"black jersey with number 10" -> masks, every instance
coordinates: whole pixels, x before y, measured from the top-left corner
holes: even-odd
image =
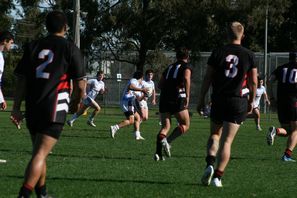
[[[245,48],[240,45],[233,44],[229,44],[213,51],[208,61],[208,65],[212,66],[215,70],[212,84],[213,90],[213,97],[225,97],[223,96],[231,97],[242,97],[243,95],[242,90],[247,87],[247,74],[252,68],[256,68],[255,61],[254,53],[251,51]]]
[[[24,76],[26,79],[26,94],[25,98],[26,102],[26,119],[37,124],[62,123],[65,122],[69,101],[70,79],[79,79],[85,77],[85,68],[82,61],[82,56],[80,50],[71,42],[62,37],[53,35],[48,35],[50,36],[32,42],[25,47],[25,50],[22,58],[15,70],[15,74],[18,76]]]
[[[292,97],[297,98],[297,63],[295,62],[291,62],[278,67],[276,67],[278,68],[271,73],[274,75],[275,75],[278,82],[277,93],[277,98],[280,99],[287,99],[288,97]]]

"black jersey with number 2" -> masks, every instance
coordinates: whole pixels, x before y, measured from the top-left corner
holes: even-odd
[[[212,83],[213,91],[213,97],[223,97],[225,96],[230,97],[242,97],[243,95],[242,91],[247,85],[247,74],[252,68],[256,68],[255,61],[254,53],[251,51],[245,48],[240,45],[233,44],[229,44],[215,50],[212,53],[208,60],[208,65],[212,66],[215,71]]]
[[[70,79],[79,79],[85,77],[85,68],[83,65],[81,52],[73,43],[62,37],[53,35],[51,35],[36,41],[34,41],[26,45],[24,53],[22,58],[15,70],[15,74],[18,76],[24,76],[26,80],[26,94],[25,98],[26,102],[26,119],[31,122],[41,125],[45,125],[51,123],[64,123],[65,121],[68,110],[70,85]]]

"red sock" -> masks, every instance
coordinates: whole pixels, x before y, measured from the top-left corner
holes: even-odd
[[[292,153],[292,151],[291,150],[287,148],[284,153],[286,156],[287,157],[291,157]]]
[[[213,178],[217,178],[221,179],[222,175],[223,177],[224,172],[217,169],[216,169],[214,173],[214,174]]]

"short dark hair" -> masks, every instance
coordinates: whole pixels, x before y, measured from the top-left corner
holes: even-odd
[[[67,20],[66,16],[63,12],[59,11],[52,11],[48,13],[46,17],[46,27],[49,33],[57,33],[62,31],[65,26],[66,24],[67,26]]]
[[[103,74],[105,73],[101,70],[99,70],[96,75],[97,77],[101,74]]]
[[[188,48],[184,47],[177,47],[175,51],[176,51],[176,58],[179,59],[185,59],[189,57],[189,52]]]
[[[15,38],[13,36],[9,31],[3,31],[1,32],[0,33],[0,43],[6,41],[8,41]]]
[[[138,80],[143,77],[143,73],[141,71],[137,71],[133,74],[133,78],[137,79]]]
[[[289,61],[291,61],[295,62],[296,61],[297,63],[297,52],[296,51],[292,51],[290,52],[289,53]]]
[[[154,73],[152,69],[147,69],[145,73],[145,75],[148,75],[150,73]]]

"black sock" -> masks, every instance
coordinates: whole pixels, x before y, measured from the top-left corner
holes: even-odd
[[[29,198],[33,189],[34,188],[28,185],[24,184],[21,188],[19,192],[19,194],[18,198]]]
[[[161,158],[162,154],[162,146],[161,142],[165,137],[166,139],[166,136],[162,134],[158,134],[157,136],[156,147],[156,152]]]
[[[215,156],[212,156],[208,155],[205,159],[205,160],[207,164],[207,166],[212,165],[213,166],[215,162]]]
[[[35,192],[37,196],[37,198],[41,198],[41,196],[46,196],[47,195],[46,186],[47,185],[44,185],[39,187],[35,186]]]

